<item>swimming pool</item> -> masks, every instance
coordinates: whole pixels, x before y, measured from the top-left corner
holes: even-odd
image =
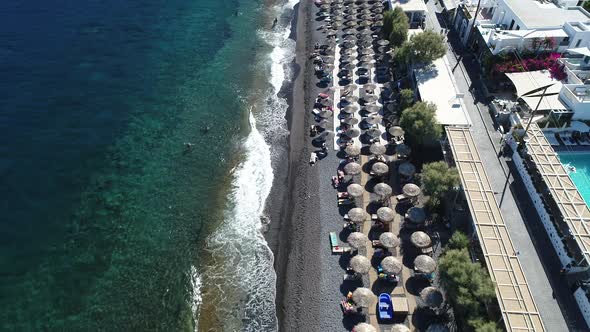
[[[559,157],[563,165],[565,165],[569,163],[576,168],[576,172],[570,173],[570,176],[584,199],[586,204],[590,206],[590,153],[586,152],[560,152]]]

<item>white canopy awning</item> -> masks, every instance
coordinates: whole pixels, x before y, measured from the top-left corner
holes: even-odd
[[[562,86],[561,82],[553,79],[548,70],[538,70],[540,71],[535,71],[515,73],[506,73],[507,76],[512,82],[516,88],[517,92],[517,97],[522,99],[531,109],[535,109],[541,98],[542,98],[541,102],[538,107],[538,110],[566,110],[567,108],[559,99],[559,92]],[[541,97],[542,91],[538,91],[532,94],[532,96],[527,96],[530,92],[548,85],[551,85],[544,94],[555,94]]]
[[[455,0],[442,0],[442,3],[446,10],[452,10],[456,8],[457,6],[457,1]]]
[[[586,56],[590,56],[590,49],[587,47],[580,47],[582,48],[578,48],[568,49],[567,52],[579,54]]]

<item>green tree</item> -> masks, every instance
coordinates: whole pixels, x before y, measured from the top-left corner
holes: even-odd
[[[392,28],[388,38],[392,46],[397,48],[407,41],[409,28],[409,21],[407,16],[400,7],[396,7],[393,12]]]
[[[474,329],[475,332],[500,332],[504,331],[502,329],[498,327],[496,323],[492,321],[488,321],[484,319],[474,319],[476,320],[471,320],[467,323]]]
[[[414,104],[414,93],[412,89],[402,89],[400,92],[399,103],[399,107],[402,111],[410,107]]]
[[[384,13],[383,22],[383,26],[382,30],[384,38],[389,40],[393,48],[394,47],[398,47],[402,45],[407,39],[409,27],[409,21],[407,16],[399,6],[391,10]]]
[[[439,260],[440,279],[447,292],[449,301],[452,303],[458,317],[464,317],[467,321],[484,317],[485,313],[485,305],[491,302],[495,297],[494,286],[488,274],[480,264],[471,262],[467,249],[447,249],[443,255]]]
[[[389,10],[383,13],[383,25],[382,29],[383,37],[388,40],[391,33],[395,16],[394,12],[393,10]]]
[[[403,61],[406,65],[411,60],[417,63],[429,63],[445,55],[447,50],[446,44],[442,35],[431,30],[426,30],[426,31],[411,36],[410,40],[404,43],[396,53],[398,53],[394,59],[398,61]]]
[[[433,103],[418,102],[403,111],[400,120],[400,124],[412,142],[417,145],[421,145],[432,142],[440,138],[442,134],[442,128],[436,119],[436,107]]]
[[[470,242],[467,236],[463,233],[459,231],[456,231],[452,236],[446,246],[446,248],[451,249],[464,249],[468,248]]]
[[[590,11],[590,1],[585,1],[583,4],[583,8],[588,11]]]
[[[447,192],[459,185],[460,181],[459,175],[455,167],[449,167],[445,161],[438,161],[430,163],[424,165],[422,173],[422,182],[425,192],[432,196],[440,198]]]
[[[427,30],[423,32],[412,36],[409,40],[412,58],[417,62],[428,63],[445,55],[447,50],[447,47],[443,36],[442,35],[431,30]]]

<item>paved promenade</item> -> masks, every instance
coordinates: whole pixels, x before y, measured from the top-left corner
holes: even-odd
[[[482,97],[471,89],[472,82],[462,62],[454,71],[459,90],[465,93],[464,102],[473,123],[472,130],[474,140],[486,168],[493,190],[498,193],[496,198],[523,268],[524,272],[547,331],[568,331],[568,325],[560,307],[554,297],[554,292],[547,271],[543,267],[543,263],[539,257],[551,257],[552,246],[544,245],[538,253],[522,215],[511,188],[514,180],[511,176],[507,183],[506,178],[508,173],[506,162],[498,157],[500,134],[495,131],[488,108],[477,99]],[[426,23],[427,27],[440,32],[441,26],[437,19],[434,1],[428,1],[429,14]],[[528,223],[540,224],[540,220],[533,209],[533,213],[527,211],[526,216]],[[451,66],[455,66],[457,62],[455,53],[449,44],[448,56]],[[555,265],[551,264],[550,269],[555,269]]]

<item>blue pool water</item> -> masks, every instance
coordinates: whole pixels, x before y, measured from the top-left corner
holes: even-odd
[[[559,153],[560,161],[565,165],[570,164],[576,168],[576,172],[570,173],[570,176],[574,182],[585,201],[587,205],[590,205],[590,153],[569,153]]]

